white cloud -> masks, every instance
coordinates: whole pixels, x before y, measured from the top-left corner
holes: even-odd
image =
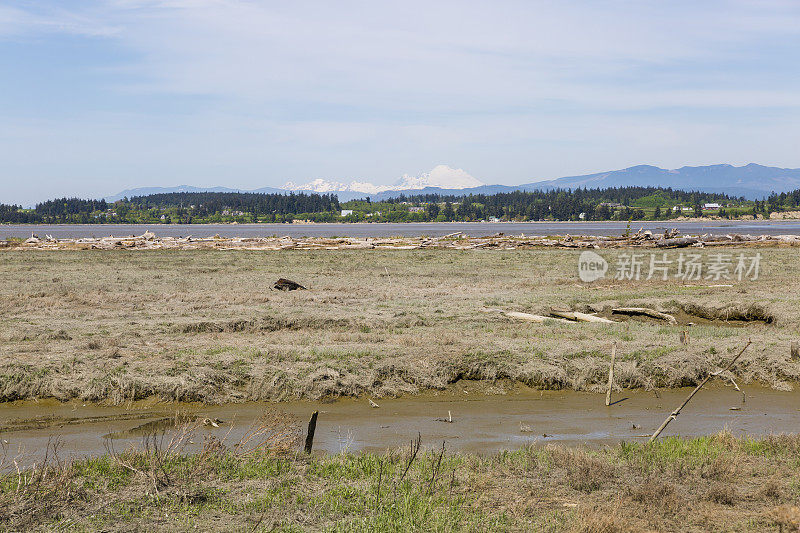
[[[441,111],[479,113],[551,100],[588,105],[610,105],[622,109],[658,105],[651,88],[614,80],[615,75],[626,79],[638,70],[654,68],[674,69],[677,63],[736,61],[742,52],[787,36],[797,39],[800,26],[800,4],[772,2],[768,10],[759,2],[570,2],[558,1],[479,3],[450,2],[362,3],[295,2],[286,4],[232,0],[195,0],[191,1],[118,1],[69,10],[61,7],[29,14],[25,27],[112,36],[141,57],[128,71],[140,80],[131,88],[142,91],[205,94],[246,100],[249,105],[270,108],[295,102],[355,106],[380,112],[390,109],[424,112]],[[658,92],[665,104],[704,106],[715,99],[693,89],[711,75],[700,70],[679,74],[674,87],[660,87]],[[751,104],[732,74],[717,80],[706,91],[737,107]],[[788,91],[767,84],[759,90],[785,101]],[[17,19],[25,14],[17,8]]]

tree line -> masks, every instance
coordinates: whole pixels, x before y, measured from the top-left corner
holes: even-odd
[[[87,200],[76,198],[61,198],[39,203],[32,209],[24,209],[20,206],[0,204],[0,222],[11,223],[151,223],[155,222],[178,223],[222,222],[239,220],[257,222],[261,221],[282,222],[289,216],[338,213],[340,206],[338,198],[333,194],[280,193],[182,193],[178,192],[125,198],[112,203],[102,200]]]
[[[298,219],[319,222],[351,221],[398,222],[503,220],[512,221],[563,220],[630,220],[671,218],[683,215],[704,216],[710,213],[723,217],[748,215],[768,217],[770,212],[800,209],[800,189],[788,193],[772,194],[761,200],[752,201],[719,193],[709,193],[657,187],[615,187],[602,189],[556,189],[470,195],[402,194],[376,203],[366,199],[341,203],[335,194],[300,193],[252,193],[176,192],[124,198],[115,202],[74,198],[61,198],[39,203],[32,209],[24,209],[20,206],[0,204],[0,223],[162,223],[291,222]],[[718,203],[722,207],[709,213],[703,209],[703,204]],[[342,209],[353,211],[342,216]]]

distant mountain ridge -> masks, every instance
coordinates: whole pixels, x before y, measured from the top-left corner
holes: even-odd
[[[320,179],[300,185],[289,182],[282,188],[267,187],[251,190],[216,187],[205,188],[186,185],[175,187],[149,187],[125,190],[116,195],[107,197],[106,201],[114,201],[126,197],[173,192],[248,192],[271,193],[308,192],[335,193],[341,201],[367,197],[377,201],[401,195],[434,194],[448,195],[493,194],[504,192],[554,189],[599,188],[637,186],[653,186],[685,190],[721,193],[753,199],[760,199],[774,192],[780,193],[800,189],[800,169],[772,167],[752,163],[741,167],[725,164],[667,169],[649,165],[640,165],[619,170],[567,177],[512,186],[504,185],[485,185],[462,170],[440,165],[419,177],[404,176],[397,183],[387,186],[376,186],[370,183],[354,181],[348,184]]]
[[[752,163],[741,167],[724,164],[692,167],[688,166],[670,170],[648,165],[640,165],[620,170],[577,176],[521,185],[524,190],[532,188],[595,188],[637,186],[658,186],[676,189],[723,193],[735,196],[744,196],[750,199],[760,198],[774,192],[784,192],[800,189],[800,169],[793,169],[765,166]]]

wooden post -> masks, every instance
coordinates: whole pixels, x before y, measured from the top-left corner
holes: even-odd
[[[681,411],[698,391],[714,376],[723,373],[733,367],[734,364],[749,346],[752,341],[748,339],[748,343],[742,349],[728,364],[724,369],[713,373],[709,373],[706,377],[690,394],[683,403],[670,414],[650,438],[648,444],[653,442],[660,434],[665,429],[667,425],[679,415]]]
[[[318,414],[318,410],[312,413],[308,426],[308,431],[305,443],[305,447],[304,449],[305,453],[310,454],[312,450],[313,442],[315,431]]]
[[[611,395],[613,386],[614,376],[614,371],[616,351],[616,341],[614,341],[612,345],[611,359],[609,371],[608,388],[606,396],[605,405],[609,406],[611,402]]]
[[[796,341],[792,341],[790,345],[790,357],[793,359],[800,359],[800,344]]]

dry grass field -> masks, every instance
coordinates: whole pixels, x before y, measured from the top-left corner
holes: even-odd
[[[299,251],[277,252],[227,251],[7,251],[0,254],[0,399],[69,398],[116,403],[153,396],[169,400],[194,400],[211,403],[299,398],[333,398],[345,395],[393,396],[442,387],[459,380],[487,380],[501,385],[513,380],[534,387],[598,390],[605,382],[611,341],[618,342],[617,384],[622,387],[670,387],[694,384],[752,337],[753,343],[733,371],[744,382],[757,381],[784,390],[800,377],[800,362],[790,359],[789,345],[800,337],[800,266],[795,248],[763,248],[759,280],[734,281],[732,287],[708,287],[720,281],[655,280],[579,282],[577,274],[577,252],[568,250],[464,251]],[[598,312],[616,305],[646,306],[677,313],[679,324],[633,319],[611,324],[526,323],[483,310],[493,308],[546,314],[551,305]],[[773,323],[712,320],[731,310],[753,308]],[[278,277],[292,278],[310,289],[284,292],[269,289]],[[680,331],[689,331],[689,345],[680,344]]]

